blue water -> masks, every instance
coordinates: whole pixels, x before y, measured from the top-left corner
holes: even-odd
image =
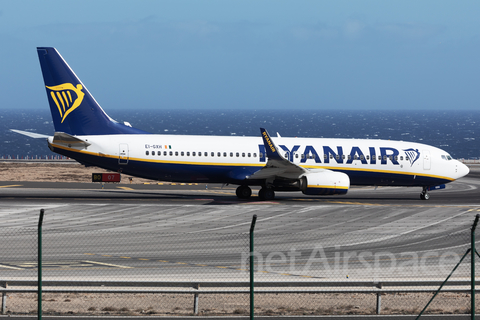
[[[291,110],[287,111],[255,110],[240,111],[234,110],[140,110],[133,111],[120,110],[108,110],[109,115],[118,121],[128,121],[135,127],[152,133],[163,134],[181,134],[259,136],[259,127],[265,127],[273,137],[278,132],[282,136],[371,139],[400,140],[424,143],[438,147],[447,151],[455,158],[475,159],[480,157],[480,111],[331,111]],[[0,131],[2,135],[0,146],[0,157],[29,157],[53,155],[43,139],[33,139],[12,132],[8,129],[17,129],[52,135],[54,129],[49,110],[44,110],[14,110],[2,111],[0,118]]]

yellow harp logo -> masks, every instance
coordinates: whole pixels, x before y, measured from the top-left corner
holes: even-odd
[[[76,87],[70,83],[65,83],[55,86],[46,86],[46,88],[50,89],[50,95],[55,103],[58,109],[60,115],[62,119],[61,124],[65,120],[69,113],[76,109],[82,102],[85,94],[82,91],[83,87],[81,84],[77,84]],[[76,97],[72,97],[72,92],[75,93]]]

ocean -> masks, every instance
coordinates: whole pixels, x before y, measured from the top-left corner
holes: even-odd
[[[363,111],[261,110],[138,110],[106,110],[111,117],[119,122],[128,121],[135,127],[155,134],[198,135],[213,135],[260,136],[260,127],[265,127],[274,138],[277,132],[283,137],[308,137],[397,140],[419,142],[438,147],[450,153],[453,158],[478,159],[480,155],[480,127],[480,111],[377,111],[373,110]],[[0,158],[31,158],[55,155],[48,148],[45,140],[31,138],[9,131],[11,128],[45,134],[53,134],[54,129],[49,110],[45,108],[41,110],[10,110],[2,111],[0,117],[0,131],[2,135],[0,146]]]

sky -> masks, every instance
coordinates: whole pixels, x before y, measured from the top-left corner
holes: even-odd
[[[299,1],[265,0],[190,0],[114,1],[0,0],[0,110],[12,109],[48,108],[46,94],[35,47],[55,46],[105,111],[116,109],[266,109],[361,110],[368,109],[391,110],[478,110],[480,98],[480,1],[403,0]]]

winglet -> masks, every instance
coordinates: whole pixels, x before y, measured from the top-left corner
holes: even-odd
[[[266,129],[262,128],[260,128],[261,133],[264,144],[267,157],[270,160],[276,160],[274,159],[284,160],[278,152],[278,149],[271,139]]]

